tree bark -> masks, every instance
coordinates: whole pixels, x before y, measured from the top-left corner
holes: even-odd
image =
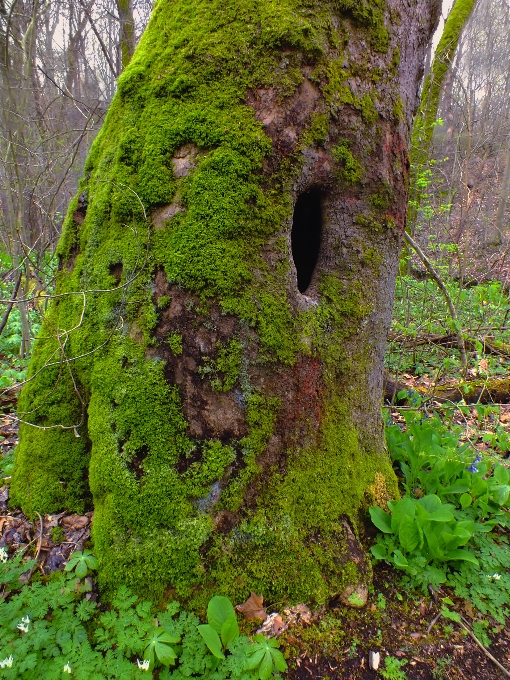
[[[61,264],[57,294],[34,352],[28,383],[20,397],[21,437],[10,496],[28,511],[82,510],[93,499],[95,514],[93,533],[101,586],[109,593],[122,581],[157,598],[165,592],[197,605],[215,590],[239,599],[253,590],[272,600],[324,602],[337,594],[353,603],[365,600],[371,567],[358,543],[367,506],[395,496],[398,488],[384,445],[381,416],[382,368],[407,205],[409,136],[422,62],[440,8],[436,0],[412,4],[398,0],[322,1],[206,0],[161,0],[134,57],[120,78],[118,92],[87,162],[80,193],[70,207],[59,249]]]

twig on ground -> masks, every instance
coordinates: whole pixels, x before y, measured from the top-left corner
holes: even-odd
[[[442,615],[442,614],[441,610],[432,620],[429,625],[426,632],[427,635],[431,632],[432,628]]]
[[[478,639],[474,634],[470,628],[468,623],[465,618],[461,616],[461,620],[459,624],[468,634],[481,649],[490,660],[508,677],[510,677],[510,672],[494,657]]]

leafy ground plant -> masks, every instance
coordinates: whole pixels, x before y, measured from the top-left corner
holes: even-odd
[[[377,560],[384,560],[406,573],[412,585],[426,587],[447,583],[453,587],[456,595],[468,599],[484,614],[490,613],[500,624],[510,612],[510,584],[506,529],[508,525],[508,513],[505,509],[510,493],[510,472],[502,463],[485,461],[467,445],[459,442],[459,433],[448,430],[437,416],[423,418],[419,411],[406,413],[406,430],[394,424],[387,428],[388,447],[395,463],[400,469],[406,494],[402,499],[388,503],[389,513],[378,507],[371,507],[370,512],[373,522],[381,532],[371,551]]]
[[[380,670],[380,674],[387,680],[407,680],[407,676],[402,669],[403,666],[407,664],[407,660],[404,659],[400,660],[392,656],[388,656],[385,660],[385,667]]]
[[[59,680],[68,674],[80,680],[138,680],[156,674],[160,680],[195,678],[218,680],[265,680],[278,677],[277,671],[286,670],[286,663],[276,641],[257,636],[252,640],[239,634],[232,603],[225,597],[214,597],[208,607],[208,625],[220,640],[222,656],[212,653],[211,646],[218,651],[203,632],[204,626],[194,614],[180,610],[179,603],[171,602],[164,611],[156,612],[151,602],[141,601],[126,588],[122,586],[106,611],[101,611],[95,602],[87,600],[86,593],[89,589],[83,579],[97,565],[91,551],[84,551],[71,557],[69,570],[55,573],[44,582],[36,581],[22,585],[18,578],[34,565],[34,561],[23,561],[21,554],[9,559],[6,552],[0,560],[0,587],[4,595],[0,600],[0,677],[9,680]]]

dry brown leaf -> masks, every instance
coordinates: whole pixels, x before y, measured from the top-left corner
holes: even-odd
[[[77,530],[85,528],[90,523],[90,519],[86,516],[71,515],[66,517],[62,518],[61,523],[66,529]]]
[[[487,359],[484,358],[479,361],[478,366],[479,370],[485,373],[488,373],[488,368],[489,368]]]
[[[264,620],[268,617],[267,613],[263,607],[263,595],[257,595],[253,592],[251,592],[250,597],[242,604],[235,607],[236,610],[243,615],[246,620],[260,619]]]

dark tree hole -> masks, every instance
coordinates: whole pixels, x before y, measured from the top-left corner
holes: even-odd
[[[297,273],[298,289],[303,294],[309,286],[318,258],[321,240],[322,225],[321,194],[319,190],[315,189],[299,195],[294,210],[291,238],[292,254]]]

